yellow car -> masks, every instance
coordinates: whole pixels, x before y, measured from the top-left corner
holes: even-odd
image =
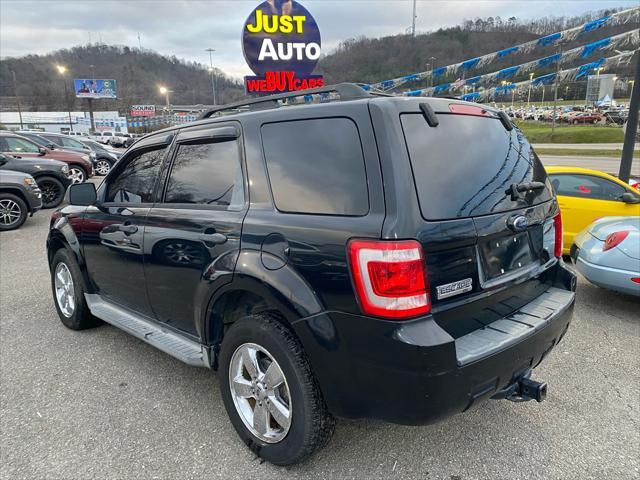
[[[640,192],[615,177],[600,171],[576,167],[557,167],[545,167],[550,180],[556,194],[562,214],[564,247],[563,253],[568,255],[575,236],[598,218],[612,216],[640,216]]]

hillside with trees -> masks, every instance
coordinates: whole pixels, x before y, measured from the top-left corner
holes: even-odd
[[[212,104],[210,75],[205,65],[159,54],[149,50],[100,44],[92,44],[59,51],[46,55],[29,55],[24,57],[3,59],[0,65],[0,105],[3,110],[17,110],[11,72],[16,74],[17,92],[25,110],[66,110],[63,81],[53,68],[57,63],[68,67],[68,79],[81,77],[110,78],[117,80],[118,100],[99,100],[93,105],[96,110],[119,110],[124,113],[131,104],[164,103],[164,99],[158,91],[158,84],[168,85],[173,91],[170,102],[177,105]],[[429,69],[433,66],[444,66],[512,46],[602,17],[620,9],[609,9],[574,17],[546,17],[526,22],[513,17],[504,19],[500,17],[479,18],[466,20],[456,27],[421,33],[414,37],[404,34],[379,38],[357,38],[344,41],[334,50],[321,58],[317,71],[325,75],[328,84],[346,81],[371,83]],[[223,72],[216,70],[218,101],[229,102],[240,98],[245,94],[241,81],[227,77]],[[572,43],[563,47],[567,49],[632,29],[639,25],[623,25],[599,29],[581,36]],[[526,55],[507,57],[500,63],[494,63],[480,74],[556,53],[555,47],[548,47]],[[85,108],[86,102],[71,98],[73,110]],[[404,88],[419,88],[426,84],[412,83]],[[615,73],[622,75],[630,75],[630,68]],[[584,80],[574,89],[584,89]],[[443,82],[455,80],[447,78],[437,80]]]

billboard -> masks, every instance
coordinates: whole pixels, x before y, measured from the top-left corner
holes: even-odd
[[[297,1],[289,0],[269,0],[262,3],[253,11],[245,22],[242,39],[243,53],[248,64],[256,76],[245,76],[245,87],[248,94],[274,94],[324,86],[322,75],[312,75],[321,53],[321,37],[318,25],[310,12]]]
[[[131,117],[153,117],[156,113],[156,109],[155,105],[131,105]]]
[[[116,81],[111,79],[74,79],[74,91],[77,98],[109,99],[117,99],[116,90]]]

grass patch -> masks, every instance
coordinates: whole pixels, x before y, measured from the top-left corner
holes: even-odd
[[[569,126],[565,125],[556,127],[554,134],[552,135],[551,125],[532,122],[519,122],[518,125],[531,143],[622,143],[624,139],[623,129],[618,127],[598,126]]]
[[[594,149],[585,149],[545,148],[536,148],[535,150],[538,155],[568,156],[600,157],[620,158],[622,154],[622,150],[620,149],[602,150]],[[640,158],[640,151],[635,150],[633,153],[633,158]]]

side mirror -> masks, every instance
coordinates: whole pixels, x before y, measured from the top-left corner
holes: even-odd
[[[41,156],[47,155],[48,151],[47,149],[43,147],[39,147],[38,149],[40,157]]]
[[[628,204],[633,204],[640,203],[640,197],[637,196],[630,192],[625,192],[621,197],[621,201]]]
[[[8,159],[4,157],[0,157],[0,166],[4,166],[8,161]]]
[[[47,145],[47,148],[53,150],[54,150],[59,147],[58,146],[52,143],[51,143]]]
[[[67,193],[68,195],[68,201],[70,205],[81,206],[86,206],[95,205],[97,198],[97,194],[95,186],[93,183],[87,182],[88,183],[72,184],[69,188]]]

